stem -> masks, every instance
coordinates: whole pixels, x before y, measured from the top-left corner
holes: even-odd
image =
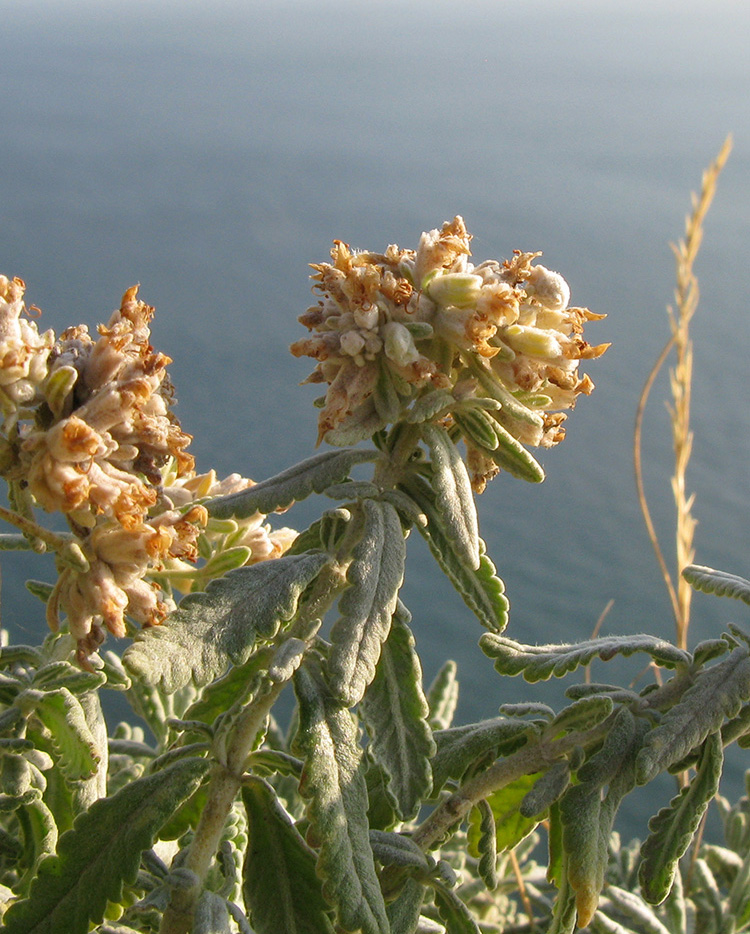
[[[265,684],[237,718],[222,761],[217,762],[213,769],[208,789],[207,800],[183,865],[197,876],[194,885],[184,889],[173,888],[170,903],[162,918],[159,934],[188,934],[192,930],[194,911],[207,874],[219,846],[228,815],[241,788],[247,758],[275,702],[287,681],[274,682],[267,678]],[[286,638],[294,637],[312,640],[322,618],[346,583],[345,575],[337,563],[331,563],[323,568],[316,580],[310,597],[300,609],[294,625],[285,634]]]
[[[70,536],[61,535],[52,531],[25,517],[5,507],[0,506],[0,519],[9,523],[31,538],[42,542],[56,552],[63,554],[69,550],[71,543]]]

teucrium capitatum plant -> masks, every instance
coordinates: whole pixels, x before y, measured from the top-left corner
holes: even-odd
[[[681,931],[708,904],[713,872],[729,879],[729,906],[741,924],[750,914],[741,883],[747,876],[746,805],[722,806],[730,848],[701,851],[689,901],[678,866],[719,783],[723,745],[750,732],[749,641],[737,628],[689,652],[650,634],[530,647],[503,635],[509,613],[503,585],[480,537],[475,497],[500,472],[538,483],[545,476],[528,447],[559,444],[566,410],[594,385],[577,367],[607,349],[584,341],[583,324],[600,316],[570,305],[567,283],[528,253],[473,265],[465,225],[459,217],[424,235],[415,251],[356,252],[337,241],[331,262],[314,265],[319,302],[301,317],[312,334],[291,349],[317,361],[309,381],[323,383],[317,439],[333,446],[262,482],[196,473],[172,407],[165,358],[149,345],[150,310],[132,288],[96,340],[80,325],[55,338],[24,317],[23,282],[0,279],[1,470],[9,486],[9,506],[1,515],[18,530],[0,539],[3,548],[55,551],[58,578],[33,584],[53,632],[40,647],[6,645],[0,653],[0,878],[5,898],[4,929],[11,934],[101,932],[363,932],[369,934],[522,930],[532,917],[557,933],[590,923],[598,930],[662,930],[664,916]],[[484,721],[453,726],[457,681],[452,662],[425,689],[409,611],[399,596],[408,565],[407,538],[415,528],[485,631],[479,644],[501,676],[545,681],[618,656],[646,655],[663,678],[640,691],[586,682],[569,688],[570,704],[558,711],[540,703],[506,705]],[[687,775],[680,791],[655,817],[640,859],[643,899],[630,893],[639,860],[612,835],[615,816],[625,795],[668,769]],[[264,518],[314,494],[329,497],[317,521],[300,533],[274,528]],[[149,729],[121,723],[108,739],[99,696],[107,689],[123,692]],[[696,586],[746,599],[748,582],[695,567],[685,573]],[[68,531],[52,531],[39,521],[39,509],[64,514]],[[536,865],[540,826],[549,841],[547,879]],[[101,648],[106,632],[131,639],[121,656]],[[290,720],[275,704],[289,684],[297,704]]]

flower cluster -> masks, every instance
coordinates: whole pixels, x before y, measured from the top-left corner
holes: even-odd
[[[159,624],[173,607],[171,574],[179,577],[179,589],[186,591],[205,584],[221,570],[214,559],[231,538],[233,566],[278,556],[288,547],[295,533],[285,529],[273,534],[261,515],[233,523],[218,536],[212,528],[203,500],[252,484],[236,475],[218,483],[214,473],[195,476],[193,457],[186,450],[192,438],[182,430],[172,411],[173,395],[166,369],[171,359],[150,347],[150,325],[153,309],[138,299],[136,286],[126,292],[118,309],[93,337],[84,324],[67,329],[56,342],[51,330],[39,335],[35,323],[24,318],[23,282],[0,278],[0,399],[3,411],[1,472],[9,482],[11,504],[28,518],[34,506],[66,516],[79,560],[61,561],[59,577],[48,602],[47,619],[54,630],[65,613],[82,664],[104,639],[104,627],[117,637],[126,633],[126,616],[142,627]]]
[[[331,263],[313,265],[315,286],[322,298],[299,319],[313,334],[291,345],[294,356],[308,355],[319,361],[307,382],[329,384],[319,420],[319,439],[343,445],[370,436],[390,422],[418,420],[416,401],[438,390],[453,398],[429,409],[431,418],[455,419],[467,443],[476,488],[480,489],[499,467],[492,453],[507,436],[523,444],[551,446],[563,439],[564,410],[573,406],[579,393],[589,394],[594,386],[588,376],[578,376],[578,362],[601,355],[609,345],[590,346],[582,337],[584,322],[604,317],[569,305],[570,290],[562,276],[534,262],[541,254],[515,252],[511,260],[470,263],[470,237],[460,216],[438,229],[423,234],[416,252],[390,245],[384,253],[357,252],[336,240]],[[468,431],[472,419],[460,416],[480,411],[487,432]]]

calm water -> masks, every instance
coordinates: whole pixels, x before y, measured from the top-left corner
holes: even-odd
[[[540,488],[499,477],[479,503],[482,530],[513,602],[509,635],[522,641],[564,641],[588,635],[609,599],[615,600],[603,631],[672,633],[668,607],[635,500],[630,443],[638,392],[668,332],[664,308],[672,297],[673,262],[668,243],[681,235],[690,193],[730,130],[736,145],[709,219],[699,264],[703,304],[695,321],[694,455],[689,480],[697,495],[697,561],[750,576],[749,419],[747,405],[750,101],[746,47],[750,6],[716,3],[708,19],[704,3],[409,2],[131,3],[0,3],[6,40],[0,61],[3,125],[0,152],[0,270],[24,278],[47,327],[105,320],[126,287],[140,281],[142,298],[157,306],[153,343],[173,357],[183,426],[194,435],[199,466],[263,478],[310,454],[315,435],[314,388],[297,386],[310,369],[285,349],[302,332],[295,319],[310,301],[307,263],[326,259],[332,238],[379,250],[390,242],[414,246],[421,231],[463,213],[479,260],[522,250],[544,250],[544,262],[567,276],[576,302],[609,316],[588,333],[592,342],[613,341],[608,355],[588,367],[598,389],[572,413],[566,442],[542,458],[549,477]],[[413,541],[412,576],[404,590],[430,678],[447,654],[457,658],[463,672],[462,719],[494,714],[497,705],[529,691],[515,681],[501,684],[475,646],[480,627],[440,580],[419,542]],[[654,389],[644,450],[652,509],[666,544],[671,536],[670,445],[663,378]],[[748,623],[746,607],[697,595],[693,639],[718,634],[727,619]],[[40,638],[36,608],[13,594],[20,563],[4,560],[3,608],[21,622],[25,640]],[[300,526],[320,508],[309,503],[284,519]],[[542,685],[535,696],[557,702],[560,686]],[[729,775],[735,783],[746,763],[735,755]]]

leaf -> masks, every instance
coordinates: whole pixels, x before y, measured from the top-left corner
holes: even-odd
[[[277,934],[281,931],[297,934],[332,934],[333,928],[315,870],[316,854],[305,842],[269,785],[256,777],[246,777],[243,784],[242,797],[248,824],[248,840],[243,869],[243,894],[251,922],[258,934]]]
[[[411,406],[406,418],[407,422],[413,424],[430,421],[440,414],[446,411],[455,403],[455,399],[450,391],[443,389],[436,389],[428,392],[416,399]]]
[[[281,624],[293,618],[302,592],[329,560],[323,553],[281,557],[231,571],[224,577],[211,581],[205,592],[191,594],[185,597],[163,625],[138,632],[133,643],[123,654],[123,664],[137,678],[150,684],[160,683],[166,691],[173,692],[193,679],[197,685],[205,684],[223,674],[230,664],[241,665],[249,658],[257,642],[269,640],[275,636]]]
[[[208,513],[217,518],[246,518],[257,513],[267,514],[290,506],[293,502],[302,500],[314,493],[321,493],[328,487],[347,478],[352,468],[359,464],[376,460],[381,456],[377,450],[364,450],[344,449],[322,452],[291,467],[275,476],[260,482],[248,489],[214,499],[207,504]]]
[[[508,431],[499,422],[495,427],[496,434],[498,439],[498,446],[493,450],[487,452],[497,466],[514,476],[527,482],[540,483],[545,479],[545,474],[543,469],[527,449]]]
[[[429,447],[432,464],[432,474],[431,479],[437,513],[433,521],[438,521],[443,531],[447,536],[460,560],[473,570],[478,570],[480,557],[476,508],[470,480],[464,461],[445,430],[434,425],[423,425],[422,434]]]
[[[204,891],[201,895],[196,906],[191,934],[234,934],[230,925],[230,918],[226,900],[212,891]]]
[[[683,788],[667,807],[660,810],[649,822],[650,835],[641,848],[641,862],[639,870],[639,880],[644,898],[651,904],[660,904],[668,895],[678,868],[678,861],[687,849],[711,800],[718,790],[723,761],[723,748],[720,734],[714,731],[706,739],[696,773],[689,785]]]
[[[613,885],[608,885],[606,890],[608,898],[629,921],[637,923],[639,932],[643,930],[643,934],[671,934],[670,930],[664,926],[653,911],[637,894]]]
[[[515,675],[522,673],[526,681],[533,682],[563,676],[581,666],[587,665],[595,657],[607,661],[619,654],[627,657],[637,652],[646,652],[662,667],[671,668],[688,665],[691,660],[689,654],[665,641],[649,635],[611,636],[570,644],[552,644],[536,646],[524,645],[494,633],[485,633],[480,639],[480,646],[485,654],[496,659],[495,669],[503,675]]]
[[[439,915],[445,926],[446,934],[481,934],[481,930],[465,904],[455,892],[440,883],[433,883],[435,904]]]
[[[638,784],[645,784],[673,763],[681,759],[713,732],[720,728],[725,718],[731,718],[738,714],[744,702],[750,699],[750,653],[745,645],[736,647],[726,659],[707,669],[699,671],[692,686],[684,693],[678,702],[665,713],[656,727],[650,731],[638,756],[637,770]]]
[[[621,707],[600,749],[586,761],[578,771],[579,784],[571,786],[560,800],[559,808],[563,829],[563,845],[565,853],[567,880],[575,895],[578,927],[584,927],[591,921],[598,904],[608,860],[608,846],[617,810],[622,799],[635,785],[635,758],[647,726],[643,721],[637,721],[627,707]],[[602,789],[607,784],[607,794],[602,797]]]
[[[575,701],[559,713],[544,730],[544,737],[551,739],[565,732],[589,730],[604,720],[612,713],[614,706],[613,699],[606,695],[592,695]]]
[[[233,704],[244,701],[254,689],[259,675],[267,669],[275,653],[274,646],[266,646],[254,652],[242,665],[234,665],[224,675],[205,686],[200,695],[187,709],[184,714],[184,720],[197,720],[209,725],[214,723],[217,717],[228,710]]]
[[[506,754],[509,749],[517,747],[533,729],[529,723],[519,720],[499,717],[433,733],[438,748],[432,761],[433,777],[433,794],[437,793],[449,779],[459,780],[478,760],[491,757],[494,761],[503,749]]]
[[[523,816],[519,809],[521,803],[539,777],[538,773],[522,776],[487,796],[486,800],[492,810],[495,825],[497,853],[513,849],[516,845],[533,831],[539,823],[538,819]],[[469,852],[476,857],[480,856],[479,844],[481,837],[481,814],[476,808],[471,810],[467,837]]]
[[[314,833],[320,843],[317,870],[323,881],[323,895],[336,909],[338,923],[347,931],[362,930],[363,934],[388,934],[388,922],[370,845],[367,815],[367,796],[361,748],[358,743],[356,725],[349,711],[338,704],[326,688],[320,669],[311,660],[296,671],[294,678],[299,710],[299,726],[292,751],[306,759],[299,791],[308,800],[307,815]]]
[[[465,438],[477,446],[492,452],[497,449],[499,442],[498,434],[496,430],[497,422],[493,419],[482,409],[476,406],[468,407],[454,408],[452,413],[456,424]]]
[[[33,702],[35,714],[49,731],[52,742],[58,754],[57,762],[69,782],[86,780],[96,773],[101,758],[107,751],[100,748],[88,725],[81,702],[69,691],[64,687],[56,690],[43,692],[30,689],[24,692],[18,699],[19,704],[25,708],[27,702]]]
[[[403,481],[402,488],[414,501],[427,518],[427,524],[418,526],[438,564],[482,625],[493,632],[501,633],[507,624],[509,603],[504,594],[504,583],[496,575],[494,565],[484,552],[484,543],[479,539],[480,560],[478,569],[473,568],[456,549],[453,542],[441,525],[439,512],[434,501],[434,496],[428,484],[419,476],[412,474]]]
[[[366,500],[361,503],[365,517],[363,534],[353,551],[347,577],[348,586],[339,600],[340,617],[332,628],[330,637],[332,646],[329,657],[329,674],[332,691],[349,707],[359,702],[374,676],[382,645],[388,635],[399,589],[404,579],[405,543],[400,521],[394,507],[387,503]]]
[[[479,816],[478,829],[478,836],[475,844],[478,860],[477,872],[489,891],[493,891],[497,887],[499,880],[497,870],[497,833],[493,809],[488,801],[481,798],[477,803],[476,810]]]
[[[383,646],[375,677],[361,703],[360,711],[370,736],[369,752],[387,775],[387,788],[403,821],[415,817],[421,801],[428,796],[432,785],[431,758],[436,748],[428,721],[429,709],[422,689],[420,660],[415,650],[414,638],[407,624],[410,619],[409,611],[399,603],[393,618],[390,635]]]
[[[28,898],[12,905],[3,918],[5,934],[86,934],[90,922],[101,922],[108,901],[119,903],[124,882],[133,884],[137,876],[142,851],[150,848],[161,826],[175,809],[194,791],[209,765],[203,760],[182,760],[169,768],[130,783],[112,797],[100,799],[78,816],[73,827],[60,837],[56,856],[48,857],[42,862]]]
[[[416,934],[419,922],[420,914],[425,892],[425,886],[413,879],[408,878],[399,896],[387,905],[387,912],[391,934]]]
[[[429,723],[433,730],[447,730],[451,725],[457,704],[459,691],[459,684],[456,676],[457,670],[456,662],[448,659],[437,673],[427,693],[427,700],[429,708]]]
[[[725,596],[740,600],[746,604],[750,604],[750,581],[742,577],[726,572],[698,565],[688,565],[682,571],[683,578],[695,589],[702,592],[719,596]]]
[[[570,764],[566,758],[551,765],[549,769],[541,775],[520,803],[519,812],[523,817],[532,818],[540,818],[562,795],[567,789],[570,782]]]
[[[374,856],[383,866],[394,866],[411,869],[423,874],[429,873],[435,866],[434,860],[426,855],[421,849],[410,837],[399,833],[370,830],[370,840]]]

